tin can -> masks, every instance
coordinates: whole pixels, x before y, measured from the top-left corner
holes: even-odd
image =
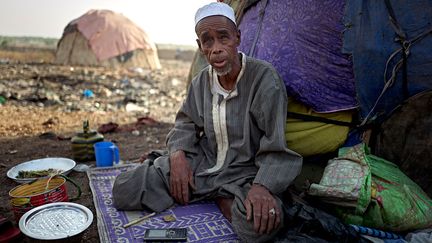
[[[26,184],[20,185],[10,190],[9,194],[10,198],[10,203],[15,216],[16,221],[18,222],[22,215],[28,211],[38,206],[54,202],[65,202],[69,201],[69,199],[66,188],[65,184],[66,180],[70,181],[78,190],[78,196],[72,199],[73,200],[80,198],[81,190],[77,184],[69,179],[62,176],[56,176],[52,178],[39,179],[33,182]]]

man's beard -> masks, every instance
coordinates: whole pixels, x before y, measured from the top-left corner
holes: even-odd
[[[231,63],[228,63],[224,68],[220,69],[214,68],[214,69],[216,72],[218,76],[224,76],[231,72],[232,68],[232,67]]]

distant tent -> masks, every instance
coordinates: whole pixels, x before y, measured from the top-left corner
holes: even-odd
[[[109,10],[91,10],[80,17],[70,22],[66,27],[57,47],[55,62],[59,64],[117,67],[139,67],[151,69],[160,69],[160,64],[155,44],[151,41],[145,32],[126,17],[122,15]]]

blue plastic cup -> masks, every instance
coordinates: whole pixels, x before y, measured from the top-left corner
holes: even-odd
[[[96,159],[96,166],[99,167],[107,167],[112,166],[119,163],[120,158],[119,157],[119,150],[117,146],[113,143],[104,141],[105,142],[98,142],[94,144],[95,155]]]

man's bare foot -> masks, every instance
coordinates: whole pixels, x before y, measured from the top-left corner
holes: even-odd
[[[230,223],[231,221],[231,209],[233,201],[233,199],[232,198],[228,198],[219,197],[215,198],[215,201],[225,218],[227,218]]]

